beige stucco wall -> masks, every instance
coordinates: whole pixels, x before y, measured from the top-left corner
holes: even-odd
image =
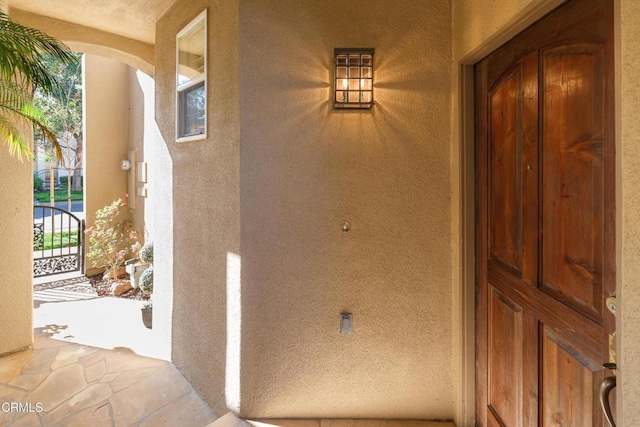
[[[0,276],[0,287],[3,295],[0,299],[0,355],[27,347],[32,344],[33,336],[33,279],[32,253],[33,217],[33,190],[32,163],[28,161],[21,162],[8,154],[6,145],[0,145],[0,204],[2,208],[0,216]]]
[[[289,1],[245,0],[240,2],[241,53],[241,178],[242,260],[241,415],[251,417],[453,418],[454,412],[454,389],[451,360],[452,348],[450,206],[450,10],[448,1]],[[334,47],[375,47],[375,106],[369,111],[335,111],[331,103],[332,56]],[[355,332],[351,335],[339,334],[340,312],[353,312]],[[352,228],[347,234],[340,231],[342,220],[349,220]]]
[[[236,1],[223,0],[213,1],[198,0],[189,2],[179,1],[157,24],[156,103],[156,120],[171,159],[162,160],[171,167],[173,202],[173,260],[167,259],[173,266],[173,317],[172,360],[217,413],[227,412],[225,400],[226,332],[226,315],[227,257],[240,252],[239,179],[238,38],[238,7]],[[188,143],[175,143],[175,37],[180,30],[208,6],[209,13],[209,61],[207,139]]]
[[[238,8],[229,2],[201,1],[174,7],[158,24],[156,83],[158,88],[157,119],[172,156],[174,180],[174,284],[173,361],[217,411],[225,411],[226,403],[245,416],[453,418],[451,281],[449,149],[450,133],[450,11],[447,1],[422,4],[389,2],[292,2],[240,1],[240,49],[238,54]],[[209,8],[209,136],[206,141],[178,144],[169,142],[174,138],[175,34],[208,4]],[[336,112],[329,102],[333,47],[376,47],[376,105],[368,112]],[[241,314],[241,336],[226,336],[227,273],[232,284],[234,254],[241,258],[241,308],[232,314]],[[347,337],[339,333],[339,312],[354,312],[355,333]],[[238,368],[238,378],[228,375],[224,385],[227,342],[240,344],[237,358],[228,360],[227,370]],[[350,220],[353,229],[347,234],[340,233],[341,220]],[[353,14],[363,15],[359,21],[347,18]]]
[[[128,67],[120,62],[99,56],[86,54],[83,59],[84,105],[83,117],[84,123],[85,185],[85,207],[87,228],[94,224],[96,211],[117,199],[123,197],[127,191],[127,182],[128,172],[120,170],[120,161],[128,158]],[[96,271],[88,260],[87,270],[91,273]]]
[[[129,151],[135,151],[135,161],[129,174],[128,183],[130,200],[135,200],[135,209],[130,213],[135,229],[143,233],[146,240],[154,243],[154,281],[153,304],[154,309],[152,333],[164,358],[171,359],[171,321],[173,302],[173,242],[173,210],[172,171],[171,160],[165,142],[160,134],[155,118],[155,80],[141,71],[129,67],[128,72],[129,94]],[[142,170],[138,167],[141,162],[146,164],[146,182],[141,182]],[[146,190],[146,198],[137,193],[140,187]]]
[[[640,87],[637,82],[640,75],[640,61],[638,57],[638,46],[640,46],[640,4],[634,0],[618,0],[616,4],[618,21],[617,30],[617,67],[619,83],[616,89],[618,99],[617,132],[619,160],[618,219],[619,231],[617,235],[621,251],[617,290],[620,300],[620,314],[617,318],[619,362],[618,403],[618,425],[625,426],[640,425],[640,360],[638,356],[640,352],[640,223],[638,216],[640,209],[640,126],[637,113],[640,108]]]
[[[128,174],[127,181],[127,192],[129,196],[130,217],[133,223],[135,229],[142,233],[141,244],[144,240],[146,211],[145,206],[145,198],[138,194],[138,176],[137,163],[145,160],[146,147],[150,145],[145,139],[146,137],[145,129],[146,129],[145,117],[148,113],[145,108],[145,93],[140,85],[147,82],[146,78],[143,83],[138,79],[137,70],[131,67],[127,67],[128,98],[128,157],[131,162],[131,169]],[[154,93],[153,80],[149,78],[151,85],[151,93]]]

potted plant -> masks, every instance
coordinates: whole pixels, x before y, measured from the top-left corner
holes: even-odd
[[[137,253],[139,257],[125,261],[125,270],[129,275],[132,288],[137,289],[140,283],[140,278],[142,274],[150,265],[152,261],[152,252],[153,248],[152,245],[146,245],[141,247],[139,241],[132,248],[132,252]]]
[[[149,265],[140,275],[139,280],[140,289],[144,292],[152,296],[153,290],[153,243],[146,243],[140,251],[140,259],[145,263]],[[143,322],[146,328],[152,328],[152,301],[151,299],[141,308]]]

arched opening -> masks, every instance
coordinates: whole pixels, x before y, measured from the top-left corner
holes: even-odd
[[[162,224],[170,215],[170,197],[162,190],[163,196],[158,200],[159,188],[170,188],[171,167],[167,156],[162,154],[164,144],[153,119],[155,83],[150,76],[121,61],[89,53],[83,55],[84,141],[84,174],[85,215],[87,228],[94,227],[97,211],[115,200],[128,196],[127,207],[121,212],[128,215],[141,242],[151,242],[162,251],[166,240]],[[116,301],[96,300],[69,301],[46,305],[37,303],[48,299],[46,291],[59,283],[36,285],[35,297],[34,326],[40,328],[50,324],[63,323],[66,329],[54,332],[54,338],[59,337],[98,347],[128,347],[140,354],[166,359],[170,358],[170,315],[171,293],[166,291],[168,284],[153,286],[160,291],[153,294],[154,314],[153,328],[148,330],[142,326],[140,311],[141,301],[126,300],[122,296]],[[102,273],[88,259],[84,269],[88,277]],[[120,165],[126,159],[131,167],[125,171]],[[74,289],[63,282],[58,282],[68,289]],[[54,276],[49,276],[48,281],[59,280]],[[156,220],[159,212],[163,212],[161,220]],[[162,277],[157,277],[155,282],[163,283]],[[85,243],[85,253],[91,248]]]
[[[83,84],[85,213],[87,228],[94,226],[96,211],[127,194],[129,203],[125,210],[141,240],[152,243],[162,251],[170,228],[165,228],[171,216],[170,196],[166,190],[171,188],[171,170],[170,161],[154,119],[154,98],[155,84],[152,77],[121,61],[93,54],[86,51],[105,51],[99,47],[92,49],[85,44],[83,60]],[[156,277],[154,288],[159,291],[153,295],[154,313],[153,329],[143,328],[139,308],[141,301],[71,301],[48,305],[36,304],[34,315],[34,327],[39,328],[51,324],[63,323],[66,329],[53,332],[57,335],[93,346],[108,347],[128,347],[141,354],[170,360],[171,324],[171,293],[164,277]],[[89,276],[100,273],[88,260],[85,265],[85,273]],[[123,160],[129,161],[130,168],[124,171],[121,165]],[[35,301],[42,295],[36,288]],[[89,249],[85,243],[85,252]]]
[[[154,118],[154,46],[120,36],[18,10],[11,10],[9,14],[22,24],[40,29],[68,44],[75,51],[85,53],[85,69],[90,70],[83,80],[88,84],[85,89],[85,209],[89,225],[96,210],[127,193],[131,195],[130,214],[136,228],[155,243],[155,277],[153,337],[157,344],[154,356],[169,359],[171,352],[172,272],[172,165],[164,141],[157,129]],[[33,309],[32,222],[32,164],[6,160],[0,173],[0,180],[8,185],[0,185],[0,198],[8,208],[6,217],[2,215],[0,234],[8,237],[1,254],[7,263],[0,270],[3,274],[2,285],[9,294],[1,308],[0,323],[7,326],[0,331],[7,337],[0,346],[0,354],[11,353],[27,347],[33,342],[34,313]],[[131,160],[133,167],[128,171],[121,171],[120,164],[123,159]],[[102,317],[117,318],[120,313],[112,312]],[[101,315],[88,309],[88,314],[96,318]],[[61,332],[61,337],[73,335],[68,333]]]

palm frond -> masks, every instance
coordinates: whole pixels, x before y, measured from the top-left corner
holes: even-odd
[[[11,156],[17,154],[18,159],[22,161],[24,156],[28,160],[32,160],[34,157],[30,145],[21,137],[21,133],[14,123],[4,117],[0,116],[0,132],[5,136],[3,140],[3,145],[8,145],[8,151]]]
[[[46,119],[34,105],[32,93],[36,86],[44,93],[60,98],[63,91],[56,75],[48,71],[42,54],[48,54],[60,60],[63,64],[72,65],[77,64],[77,58],[66,45],[38,30],[24,26],[12,21],[8,15],[0,10],[0,130],[6,135],[3,144],[8,145],[10,154],[16,154],[22,160],[23,156],[29,158],[33,156],[30,145],[25,139],[19,122],[30,125],[33,129],[38,130],[51,141],[55,149],[58,160],[62,160],[62,152],[56,137],[49,127]],[[19,123],[12,123],[15,119]]]
[[[55,150],[58,160],[62,159],[62,152],[56,137],[49,127],[46,118],[33,104],[32,96],[25,88],[13,81],[0,81],[0,130],[4,130],[5,137],[4,144],[8,144],[10,154],[18,153],[19,158],[21,161],[24,154],[28,159],[33,157],[30,145],[26,143],[19,128],[11,123],[10,119],[19,120],[28,125],[41,132],[46,138],[50,139]]]
[[[61,89],[55,77],[48,72],[41,57],[41,53],[47,53],[57,58],[65,64],[73,64],[78,61],[68,47],[54,38],[36,29],[24,26],[12,21],[6,13],[0,11],[0,77],[6,80],[14,79],[15,74],[21,75],[26,86],[36,85],[46,93],[57,94]]]

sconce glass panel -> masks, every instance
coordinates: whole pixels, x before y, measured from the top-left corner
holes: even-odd
[[[368,48],[352,49],[350,48],[336,48],[334,51],[335,76],[334,81],[334,108],[369,109],[373,103],[373,64],[374,48]]]

